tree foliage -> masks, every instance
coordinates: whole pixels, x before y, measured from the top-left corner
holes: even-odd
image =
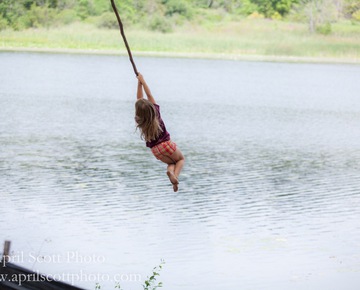
[[[173,26],[187,21],[191,21],[202,16],[206,10],[212,13],[222,15],[226,14],[235,15],[257,15],[268,18],[279,19],[286,17],[290,11],[309,11],[318,17],[328,17],[329,7],[335,7],[337,18],[342,17],[360,21],[360,0],[235,0],[115,0],[124,21],[129,25],[139,23],[146,24],[147,28],[166,32],[171,31]],[[0,29],[12,28],[17,30],[32,27],[45,27],[68,24],[75,21],[88,21],[88,19],[97,19],[98,27],[109,28],[114,27],[116,23],[112,18],[111,0],[0,0]],[[211,21],[217,21],[223,17],[213,17]],[[321,22],[325,23],[333,21],[332,19]]]
[[[297,0],[251,0],[252,3],[258,6],[259,12],[261,13],[267,17],[271,17],[276,13],[281,14],[279,15],[284,16],[289,12],[292,7],[292,5],[297,3]]]

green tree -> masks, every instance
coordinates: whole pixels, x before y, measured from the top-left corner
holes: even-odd
[[[83,20],[87,18],[88,17],[93,14],[94,9],[93,5],[93,1],[91,0],[79,0],[77,7],[77,15]]]
[[[333,0],[302,0],[301,5],[302,3],[302,11],[308,23],[310,33],[318,32],[325,35],[331,33],[331,23],[338,21],[338,10],[336,4]]]
[[[78,0],[57,0],[57,9],[61,11],[63,10],[72,9],[78,4]]]
[[[1,0],[0,3],[0,18],[2,19],[3,25],[5,24],[15,29],[18,29],[17,20],[19,17],[26,14],[26,9],[24,5],[23,5],[25,1],[24,0],[20,1],[6,0]]]
[[[94,0],[93,4],[94,8],[94,11],[96,15],[100,15],[105,12],[110,12],[111,7],[110,0],[106,1],[102,0]]]
[[[184,16],[184,17],[189,19],[192,17],[193,13],[192,14],[192,9],[188,2],[183,0],[162,0],[162,2],[165,6],[166,10],[165,15],[168,16],[173,16],[174,14],[178,14]]]
[[[251,2],[258,6],[259,10],[258,12],[262,13],[263,14],[267,17],[269,17],[273,16],[276,12],[280,14],[281,16],[285,16],[291,9],[293,4],[295,4],[299,1],[295,0],[251,0]]]
[[[249,15],[255,12],[259,11],[259,9],[258,5],[254,3],[250,0],[242,0],[238,7],[237,6],[236,12],[239,14],[245,15]]]
[[[356,20],[360,21],[360,0],[345,0],[343,11],[345,17],[350,19],[352,18]]]
[[[18,22],[19,28],[38,27],[50,27],[54,22],[55,13],[56,11],[54,9],[50,8],[46,5],[38,6],[34,3],[33,3],[29,11],[28,9],[27,13],[18,18]]]

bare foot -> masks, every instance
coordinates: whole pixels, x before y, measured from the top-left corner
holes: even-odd
[[[178,190],[178,184],[173,184],[173,188],[174,192],[177,192]]]
[[[179,183],[177,178],[174,174],[173,172],[169,171],[167,171],[167,174],[171,183],[174,185],[177,185]]]

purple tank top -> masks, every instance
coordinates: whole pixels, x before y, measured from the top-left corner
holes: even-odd
[[[168,131],[167,131],[164,123],[161,117],[160,110],[160,108],[158,104],[154,104],[159,122],[162,131],[158,138],[150,142],[146,142],[146,146],[150,148],[151,148],[163,142],[171,140],[170,139],[170,135]]]

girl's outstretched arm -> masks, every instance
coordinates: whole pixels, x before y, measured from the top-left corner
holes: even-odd
[[[155,100],[151,93],[150,89],[144,79],[142,75],[139,73],[137,77],[139,81],[140,81],[143,86],[148,99],[151,103],[156,104]]]
[[[137,99],[142,99],[143,97],[143,87],[141,81],[140,83],[140,79],[138,82],[137,91]]]

